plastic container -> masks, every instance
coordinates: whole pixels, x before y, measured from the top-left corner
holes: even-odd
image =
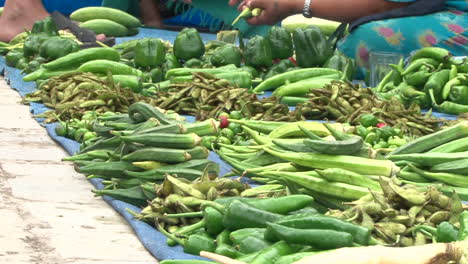
[[[398,64],[400,60],[404,57],[403,54],[396,53],[380,52],[371,52],[369,57],[370,71],[369,86],[373,87],[377,86],[380,81],[384,78],[387,73],[391,71],[389,64]]]
[[[66,15],[70,14],[74,11],[80,8],[90,6],[101,6],[102,2],[102,0],[70,0],[66,1],[62,0],[43,0],[44,5],[48,12],[58,11]],[[0,6],[4,6],[5,2],[5,0],[0,0]],[[22,1],[20,0],[7,0],[10,1]]]

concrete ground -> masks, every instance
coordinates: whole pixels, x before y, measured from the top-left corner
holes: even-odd
[[[18,103],[21,99],[17,92],[8,87],[0,76],[0,263],[20,264],[24,263],[51,264],[59,263],[90,264],[148,264],[157,262],[144,248],[124,219],[100,198],[94,197],[91,191],[92,185],[80,174],[74,171],[72,164],[60,161],[67,153],[47,136],[46,130],[33,119],[29,111],[29,107]]]

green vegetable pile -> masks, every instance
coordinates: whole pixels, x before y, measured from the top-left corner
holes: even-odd
[[[372,235],[379,244],[404,247],[421,245],[432,242],[443,243],[457,241],[461,222],[466,222],[466,213],[463,213],[463,205],[459,197],[456,193],[446,196],[433,187],[420,188],[410,185],[406,185],[402,187],[391,179],[380,178],[380,183],[383,193],[372,193],[356,201],[349,203],[352,207],[343,211],[337,210],[331,210],[326,214],[361,226],[371,230]],[[460,233],[464,233],[468,230],[460,230]]]
[[[417,103],[406,106],[394,97],[387,100],[382,100],[370,89],[364,88],[341,81],[334,81],[322,88],[312,89],[308,95],[307,99],[303,99],[301,103],[296,106],[296,110],[291,114],[299,117],[305,120],[317,120],[326,119],[354,125],[359,125],[362,116],[370,114],[376,118],[378,123],[383,123],[395,128],[400,129],[405,135],[412,136],[419,136],[429,134],[439,130],[441,124],[445,121],[431,116],[431,112],[424,114],[421,113],[421,109]]]
[[[409,105],[415,102],[419,104],[422,108],[433,108],[439,112],[456,115],[468,112],[468,74],[468,59],[466,58],[461,61],[456,61],[448,51],[441,48],[432,47],[421,49],[415,53],[406,69],[402,62],[398,65],[392,65],[393,71],[389,72],[381,82],[375,89],[379,93],[382,98],[388,99],[396,96],[404,105]]]
[[[97,113],[112,112],[127,112],[130,105],[136,102],[147,102],[154,105],[153,99],[135,93],[131,90],[122,88],[114,83],[112,74],[106,78],[102,79],[92,74],[76,72],[70,72],[59,76],[48,79],[40,83],[37,91],[26,95],[25,102],[41,102],[46,106],[53,109],[47,111],[43,114],[36,116],[46,118],[45,123],[51,123],[60,120],[68,120],[74,118],[81,118],[84,112],[92,110]]]

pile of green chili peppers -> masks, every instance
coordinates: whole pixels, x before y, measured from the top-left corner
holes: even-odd
[[[214,202],[209,202],[202,205],[202,211],[197,213],[166,215],[160,219],[203,217],[201,221],[191,226],[184,227],[171,233],[158,226],[159,230],[169,238],[169,243],[176,243],[184,246],[184,252],[197,255],[202,251],[214,252],[246,263],[259,264],[291,263],[303,257],[325,251],[345,247],[370,245],[376,243],[371,237],[371,230],[367,228],[336,218],[319,214],[311,205],[314,199],[307,195],[290,195],[289,196],[261,199],[243,198],[239,197],[218,199]]]
[[[388,99],[392,97],[398,97],[406,106],[416,102],[423,108],[433,108],[439,112],[456,115],[468,112],[468,58],[461,60],[455,60],[447,50],[440,48],[431,47],[419,50],[412,58],[408,66],[404,69],[404,64],[402,60],[398,65],[392,65],[393,71],[389,72],[375,89],[383,98]]]

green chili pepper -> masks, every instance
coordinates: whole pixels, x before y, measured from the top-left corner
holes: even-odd
[[[344,247],[349,247],[353,245],[353,238],[351,234],[344,232],[337,231],[333,230],[321,229],[299,229],[287,227],[280,225],[272,223],[268,223],[268,227],[271,228],[273,235],[289,244],[293,244],[306,245],[311,246],[318,249],[332,249]]]
[[[188,60],[192,58],[201,58],[205,52],[205,46],[200,35],[196,29],[192,28],[184,28],[177,36],[174,42],[174,55],[179,59],[184,60]]]
[[[442,97],[445,101],[448,98],[451,92],[452,87],[457,86],[461,84],[461,79],[459,78],[455,78],[453,79],[452,79],[446,83],[442,91]]]
[[[260,210],[243,202],[237,201],[233,201],[227,209],[225,215],[223,221],[225,227],[231,230],[236,230],[245,228],[260,227],[266,227],[268,222],[275,222],[281,218],[282,216],[278,214],[271,213],[266,211]]]
[[[242,59],[242,57],[241,50],[236,46],[232,44],[228,44],[221,47],[217,48],[211,56],[210,60],[213,66],[219,67],[231,64],[237,65],[235,66],[240,67]]]
[[[235,244],[240,244],[240,242],[246,238],[251,236],[261,238],[263,238],[266,230],[265,228],[244,228],[246,229],[241,229],[234,231],[230,233],[230,237],[231,241]]]
[[[434,66],[434,67],[439,65],[440,63],[440,62],[434,59],[430,58],[421,58],[416,60],[411,62],[411,63],[405,70],[402,74],[404,76],[405,76],[411,73],[415,72],[421,68],[421,66],[425,65],[426,64]]]
[[[265,38],[261,36],[255,36],[248,41],[245,48],[244,52],[244,56],[246,65],[252,66],[256,68],[261,67],[268,67],[272,65],[272,53],[269,41]]]
[[[436,106],[437,111],[444,113],[450,114],[457,115],[468,112],[468,107],[467,105],[463,105],[448,101],[445,101],[441,104]]]
[[[165,61],[166,51],[165,47],[163,43],[160,39],[152,38],[147,38],[139,41],[136,44],[134,51],[135,52],[134,59],[135,66],[140,67],[151,67],[151,68],[163,65],[164,61]]]
[[[229,245],[223,244],[219,245],[218,245],[215,251],[215,253],[220,255],[235,259],[236,258],[243,256],[244,254],[240,252],[233,247]]]
[[[432,74],[431,72],[425,71],[418,71],[416,72],[410,73],[405,76],[404,79],[407,84],[411,86],[418,87],[424,86]]]
[[[294,248],[289,245],[285,242],[284,241],[280,241],[271,246],[264,249],[260,251],[258,255],[249,263],[252,264],[273,264],[279,258],[286,255],[292,254],[296,252]]]
[[[293,215],[285,217],[275,223],[285,227],[300,229],[305,229],[303,230],[311,229],[332,230],[352,234],[354,242],[363,245],[368,245],[370,241],[370,230],[366,228],[335,218],[331,217],[314,214],[301,214],[297,215]],[[276,236],[273,228],[270,225],[266,230],[265,234],[265,238],[270,241],[277,241],[281,237]]]
[[[442,70],[432,74],[425,85],[424,90],[430,94],[432,102],[435,104],[441,103],[443,100],[442,96],[442,92],[443,88],[445,85],[449,80],[449,78],[450,70]]]
[[[318,66],[322,66],[330,56],[332,51],[331,47],[329,46],[325,37],[322,32],[318,27],[314,26],[310,26],[305,29],[297,28],[293,33],[293,40],[295,48],[296,54],[296,60],[299,66],[303,68],[309,68]]]
[[[291,35],[284,27],[272,26],[269,31],[267,38],[270,43],[271,48],[273,57],[273,59],[287,59],[292,56],[294,51],[292,39]]]
[[[260,251],[272,245],[268,242],[262,238],[257,237],[253,236],[249,236],[239,242],[238,247],[239,245],[239,251],[244,254],[248,254]]]
[[[216,251],[215,241],[208,236],[201,234],[195,234],[191,235],[186,239],[182,239],[170,233],[165,230],[158,224],[156,224],[157,229],[164,235],[168,238],[176,242],[184,247],[184,252],[190,254],[199,255],[201,251],[214,252]]]

